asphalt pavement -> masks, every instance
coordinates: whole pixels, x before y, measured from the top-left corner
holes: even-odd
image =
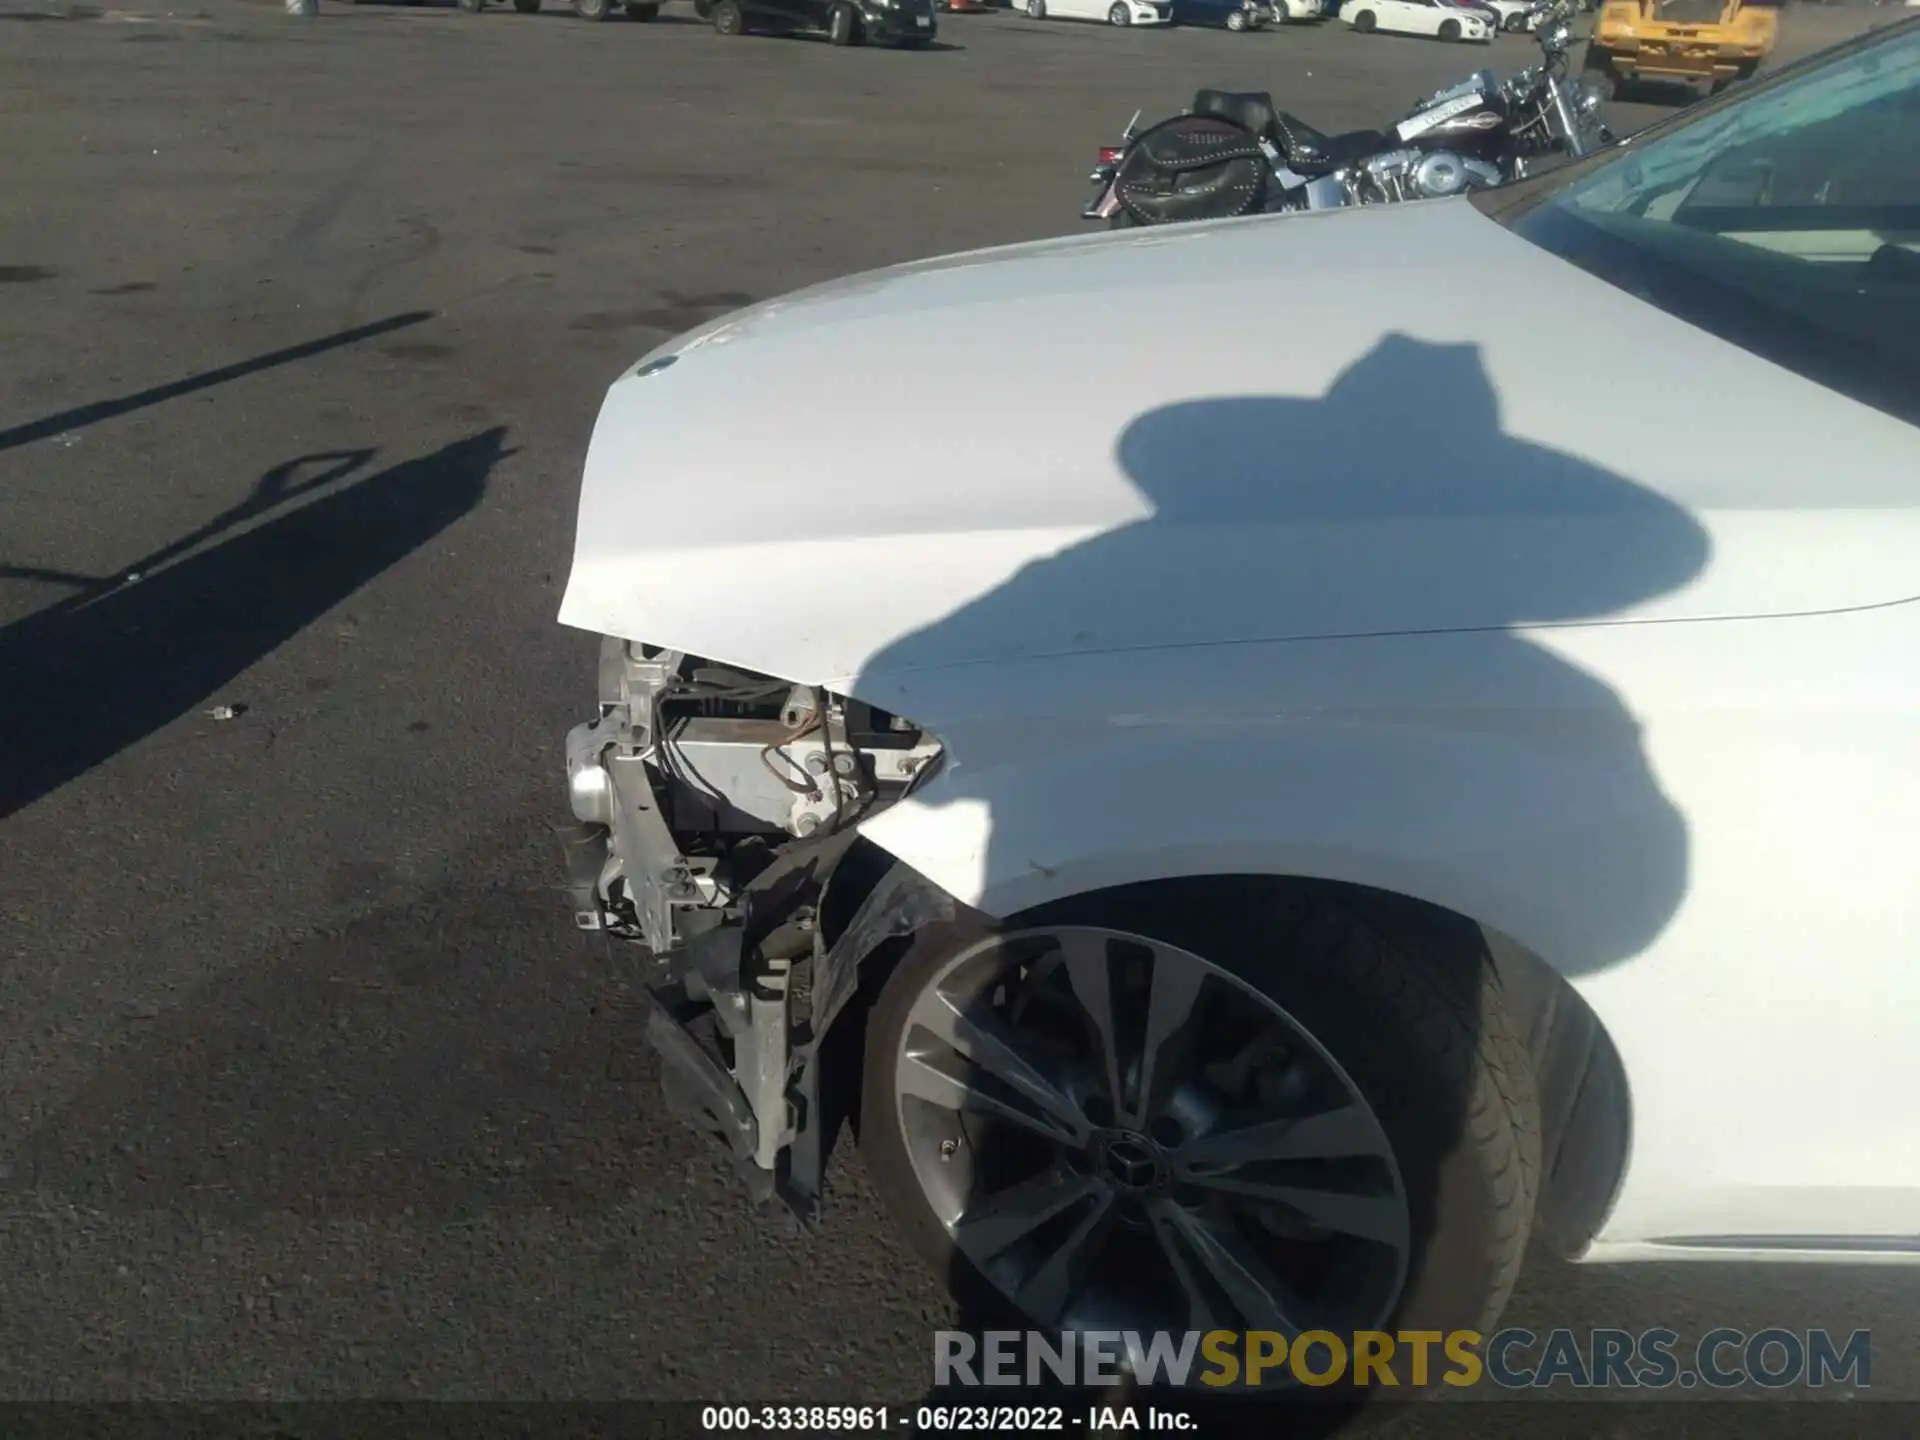
[[[655,24],[325,2],[312,22],[243,0],[0,1],[0,1399],[908,1399],[923,1392],[946,1299],[889,1233],[852,1155],[838,1157],[830,1213],[810,1235],[782,1238],[751,1218],[702,1142],[664,1115],[621,979],[569,929],[549,826],[563,817],[560,738],[591,704],[593,639],[557,627],[581,457],[604,386],[641,351],[722,310],[853,269],[1076,230],[1087,162],[1134,111],[1172,112],[1201,84],[1267,89],[1326,130],[1375,124],[1472,67],[1525,64],[1531,42],[1503,37],[1489,52],[1312,27],[1246,36],[952,16],[922,54],[715,35],[676,0]],[[1534,1263],[1511,1316],[1533,1326],[1873,1328],[1876,1395],[1912,1394],[1913,1280],[1898,1269],[1577,1267]],[[1594,1403],[1419,1416],[1402,1433],[1672,1433],[1805,1434],[1810,1406],[1633,1408]],[[858,375],[795,377],[858,440]],[[1248,295],[1248,318],[1287,343],[1285,292]],[[1789,52],[1853,21],[1790,11]],[[928,387],[928,440],[983,418],[949,413]],[[1850,1434],[1899,1413],[1848,1406]],[[1046,383],[1006,357],[1008,389]],[[1675,1016],[1675,1045],[1712,1019]]]

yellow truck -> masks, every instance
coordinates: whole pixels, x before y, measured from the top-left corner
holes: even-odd
[[[1610,94],[1636,80],[1706,83],[1714,93],[1751,76],[1778,41],[1779,13],[1775,5],[1742,0],[1604,0],[1595,21],[1584,63],[1585,71]]]

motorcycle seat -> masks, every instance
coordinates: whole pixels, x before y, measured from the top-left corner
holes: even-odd
[[[1275,138],[1276,112],[1271,95],[1266,92],[1230,92],[1214,89],[1201,89],[1196,93],[1191,109],[1193,114],[1211,116],[1225,120],[1263,138]]]
[[[1293,170],[1308,175],[1325,174],[1391,147],[1389,138],[1377,130],[1363,130],[1328,136],[1274,106],[1268,92],[1229,92],[1204,88],[1196,94],[1192,113],[1224,119],[1272,142]]]

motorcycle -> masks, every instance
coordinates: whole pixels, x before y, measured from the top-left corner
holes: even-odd
[[[1523,177],[1540,157],[1561,154],[1576,158],[1614,142],[1598,111],[1603,97],[1598,87],[1569,80],[1567,62],[1575,0],[1542,0],[1534,6],[1542,61],[1502,81],[1486,69],[1421,101],[1391,128],[1325,135],[1274,106],[1270,94],[1200,90],[1190,111],[1139,130],[1137,111],[1116,146],[1103,147],[1090,179],[1096,187],[1082,217],[1122,227],[1435,198],[1499,186]]]

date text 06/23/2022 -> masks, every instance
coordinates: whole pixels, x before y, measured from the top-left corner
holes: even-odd
[[[880,1406],[776,1405],[702,1407],[701,1430],[709,1434],[780,1433],[977,1433],[997,1435],[1078,1431],[1147,1431],[1174,1433],[1198,1430],[1199,1424],[1189,1412],[1175,1407],[1131,1405],[960,1405]]]

